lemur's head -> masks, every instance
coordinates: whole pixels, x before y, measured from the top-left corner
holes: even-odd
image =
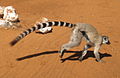
[[[105,44],[111,45],[109,44],[111,44],[108,36],[102,36],[102,43]]]

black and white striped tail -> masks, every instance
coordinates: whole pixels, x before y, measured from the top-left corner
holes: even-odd
[[[38,23],[33,27],[31,27],[31,28],[24,31],[12,41],[10,43],[11,46],[15,45],[17,42],[32,32],[39,29],[51,26],[61,26],[70,27],[70,28],[74,26],[75,25],[70,23],[58,21],[54,21],[52,22],[42,23]]]

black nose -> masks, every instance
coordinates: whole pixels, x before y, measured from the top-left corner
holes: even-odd
[[[106,44],[110,45],[111,44],[109,40]]]

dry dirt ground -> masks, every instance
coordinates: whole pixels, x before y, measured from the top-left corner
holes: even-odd
[[[0,78],[120,78],[120,52],[119,54],[120,48],[120,40],[119,42],[120,36],[120,0],[0,0],[0,5],[2,6],[6,6],[11,5],[15,7],[20,17],[21,23],[22,28],[5,30],[7,29],[0,29]],[[42,17],[46,17],[50,19],[51,21],[55,20],[59,20],[73,23],[82,22],[88,23],[94,25],[100,33],[100,34],[107,35],[109,36],[112,44],[110,45],[111,46],[103,45],[100,51],[102,59],[106,63],[102,63],[96,62],[93,53],[93,49],[90,49],[90,50],[85,59],[81,62],[79,62],[78,58],[81,53],[82,49],[84,45],[85,41],[78,47],[76,47],[68,51],[64,56],[64,61],[62,64],[59,57],[59,55],[57,52],[62,44],[68,42],[71,33],[71,29],[70,28],[60,27],[53,27],[53,31],[52,33],[44,34],[39,34],[34,32],[29,35],[23,39],[14,46],[13,47],[9,46],[9,42],[15,38],[21,32],[25,29],[31,27],[35,22],[41,18]]]

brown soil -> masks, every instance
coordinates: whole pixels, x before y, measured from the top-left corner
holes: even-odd
[[[0,5],[2,6],[6,6],[11,5],[16,8],[16,9],[19,14],[22,28],[4,30],[6,29],[0,29],[0,78],[120,78],[120,45],[120,40],[119,42],[120,36],[120,5],[120,0],[0,0]],[[106,63],[102,63],[96,62],[92,51],[94,49],[91,49],[86,57],[87,58],[82,61],[84,62],[79,62],[78,58],[84,45],[84,41],[79,47],[72,48],[69,52],[65,53],[64,58],[65,59],[63,63],[61,63],[59,56],[57,52],[62,44],[68,42],[71,33],[71,29],[70,28],[60,27],[53,27],[53,31],[52,33],[44,34],[32,33],[23,39],[14,46],[13,47],[9,46],[9,42],[15,38],[21,32],[25,29],[31,27],[35,22],[41,18],[42,17],[46,17],[50,19],[51,21],[56,20],[66,21],[69,22],[73,23],[82,22],[88,23],[94,25],[100,33],[100,34],[107,35],[109,36],[112,44],[110,46],[104,45],[102,47],[100,51],[102,58]]]

